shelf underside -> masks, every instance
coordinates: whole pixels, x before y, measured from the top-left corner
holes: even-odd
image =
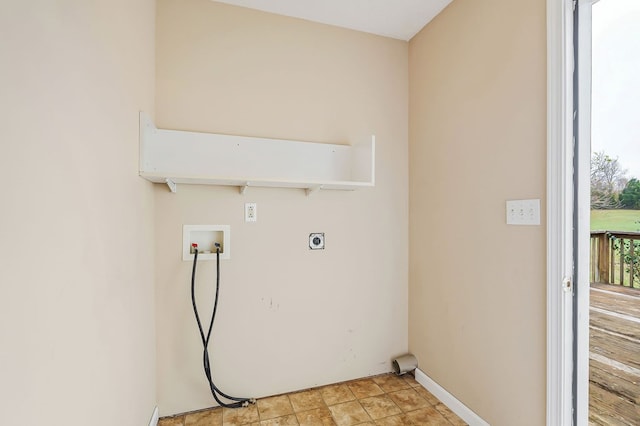
[[[168,183],[171,188],[171,184],[193,184],[210,185],[233,186],[245,189],[249,187],[295,188],[309,190],[311,191],[320,189],[343,190],[355,190],[360,188],[373,187],[374,183],[368,182],[342,181],[299,181],[287,179],[252,179],[226,178],[203,176],[176,176],[141,172],[140,176],[154,183]]]

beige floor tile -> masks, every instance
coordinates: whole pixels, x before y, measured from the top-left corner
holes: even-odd
[[[359,401],[365,410],[373,420],[400,414],[403,413],[398,406],[386,395],[379,395],[377,396],[361,399]]]
[[[158,421],[158,426],[184,426],[184,416],[178,416],[176,417],[163,418]]]
[[[320,390],[308,390],[306,391],[289,394],[289,398],[294,411],[294,412],[305,411],[316,408],[325,407],[326,405],[319,391]]]
[[[259,422],[260,418],[258,413],[258,409],[256,405],[249,405],[251,406],[240,408],[223,408],[223,426],[235,426],[246,425]]]
[[[376,420],[376,426],[413,426],[414,423],[410,421],[406,414],[397,415]]]
[[[357,400],[343,403],[330,406],[329,407],[335,422],[338,426],[346,426],[357,425],[372,420]]]
[[[407,412],[423,408],[431,406],[423,397],[419,395],[417,391],[413,389],[407,389],[387,394],[391,399],[399,406],[402,411]]]
[[[371,378],[384,392],[391,392],[406,389],[410,387],[409,383],[399,376],[390,374]]]
[[[214,409],[188,414],[185,417],[185,421],[184,426],[222,426],[223,422],[223,413],[221,408]]]
[[[428,407],[407,413],[407,417],[412,423],[416,425],[427,426],[450,426],[450,423],[433,407]]]
[[[431,405],[435,405],[439,403],[441,403],[433,394],[426,389],[420,386],[421,387],[414,388],[418,394],[424,398]]]
[[[327,406],[324,407],[314,409],[306,411],[298,412],[297,411],[296,416],[300,425],[301,426],[335,426],[335,423]]]
[[[277,396],[268,398],[260,399],[257,402],[258,411],[260,416],[260,420],[266,420],[293,414],[293,409],[290,401],[288,395]]]
[[[419,382],[416,381],[414,377],[410,374],[409,375],[408,373],[401,376],[400,377],[410,386],[415,388],[420,387],[422,387]]]
[[[432,425],[461,426],[466,425],[460,418],[409,375],[399,376],[388,374],[284,395],[259,400],[257,405],[236,409],[214,409],[160,419],[158,426],[349,426],[353,425],[362,426],[370,425],[385,426],[425,426]]]
[[[344,402],[351,401],[355,399],[355,397],[346,384],[338,384],[322,387],[319,391],[322,397],[327,405],[333,405]]]
[[[299,424],[295,415],[291,414],[291,415],[284,416],[266,420],[260,421],[260,426],[298,426]]]
[[[347,383],[347,385],[357,399],[359,399],[379,395],[384,393],[382,389],[371,379],[364,379]]]
[[[434,405],[434,408],[442,414],[452,425],[457,426],[467,426],[467,423],[465,422],[445,405],[439,401],[438,403]]]

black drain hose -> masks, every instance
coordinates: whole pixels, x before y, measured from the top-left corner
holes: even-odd
[[[228,408],[236,408],[245,407],[256,402],[255,399],[234,397],[226,394],[219,389],[214,383],[212,378],[208,347],[216,314],[219,296],[220,276],[220,245],[216,242],[216,289],[213,309],[211,319],[206,337],[204,333],[196,305],[195,296],[195,279],[198,250],[195,246],[194,255],[191,284],[191,296],[193,309],[203,345],[203,366],[213,397],[220,406]],[[222,402],[219,396],[235,402],[231,403]]]

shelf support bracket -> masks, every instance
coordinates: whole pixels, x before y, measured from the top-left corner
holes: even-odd
[[[305,189],[306,195],[308,196],[318,191],[323,187],[321,186],[314,186]]]
[[[239,191],[241,195],[244,195],[246,191],[249,186],[249,182],[246,182],[243,186],[239,187]]]
[[[176,193],[177,191],[177,187],[176,183],[172,180],[168,178],[164,180],[172,193]]]

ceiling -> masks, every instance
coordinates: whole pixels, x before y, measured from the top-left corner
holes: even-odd
[[[411,38],[448,5],[453,0],[214,0],[219,2],[312,21],[379,35],[407,41]]]

